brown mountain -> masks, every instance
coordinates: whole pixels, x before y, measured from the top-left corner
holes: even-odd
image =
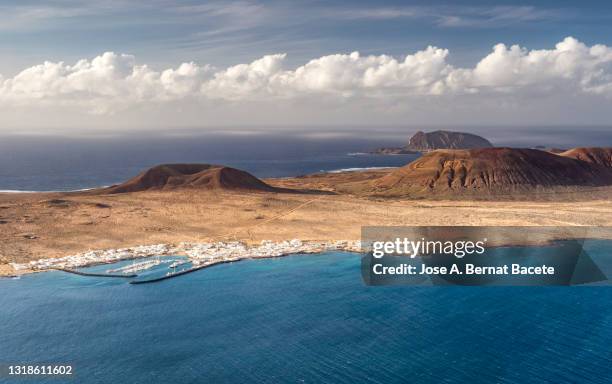
[[[420,131],[418,132],[410,138],[409,143],[406,148],[410,150],[423,151],[427,151],[439,149],[464,149],[487,148],[494,147],[489,141],[482,137],[474,134],[439,130],[437,131],[427,133]]]
[[[491,143],[483,137],[469,133],[457,132],[439,130],[427,133],[419,131],[409,139],[409,143],[403,147],[380,148],[373,151],[372,153],[385,155],[394,154],[412,154],[420,152],[426,152],[438,149],[464,149],[487,148],[494,147]]]
[[[568,150],[559,154],[559,155],[584,161],[591,163],[598,164],[608,167],[612,167],[612,147],[591,147],[589,148],[583,147],[581,148],[576,148]]]
[[[560,187],[591,186],[599,186],[612,185],[612,170],[601,165],[532,149],[487,148],[467,150],[438,150],[427,153],[415,161],[380,178],[361,186],[362,192],[373,195],[398,196],[420,196],[466,194],[491,194],[523,192]]]
[[[275,191],[281,191],[281,189],[275,188],[265,183],[247,172],[226,166],[205,164],[166,164],[156,166],[121,184],[107,188],[103,192],[108,194],[153,190],[171,190],[191,188],[195,189],[222,190]]]

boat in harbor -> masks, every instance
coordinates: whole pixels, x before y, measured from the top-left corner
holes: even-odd
[[[158,259],[153,260],[149,260],[137,263],[135,262],[129,265],[114,269],[107,270],[107,273],[118,273],[129,274],[149,269],[160,264],[162,262]]]
[[[170,264],[169,267],[170,269],[175,268],[181,265],[183,265],[189,263],[189,260],[176,260]]]
[[[185,262],[183,262],[179,263],[179,261],[175,261],[168,267],[173,270],[169,272],[167,272],[165,276],[168,277],[175,275],[177,273],[176,268],[179,265],[185,264]]]

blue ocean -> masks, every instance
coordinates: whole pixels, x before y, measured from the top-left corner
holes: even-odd
[[[83,277],[56,271],[0,281],[0,363],[72,364],[75,375],[71,379],[37,378],[29,382],[50,383],[322,383],[609,383],[612,378],[612,291],[607,287],[367,287],[360,278],[360,256],[352,253],[328,253],[317,255],[298,255],[275,259],[251,260],[224,264],[156,284],[130,285],[123,279]],[[2,377],[0,382],[21,382]]]
[[[117,136],[88,139],[56,137],[0,137],[0,191],[67,191],[113,185],[124,181],[155,165],[167,163],[205,163],[225,165],[248,171],[258,177],[286,177],[321,172],[376,167],[396,167],[406,165],[419,155],[380,156],[365,153],[381,146],[402,146],[404,142],[364,138],[344,138],[314,139],[277,135],[234,136],[230,135],[198,134],[198,135],[162,137],[157,136],[147,137]]]

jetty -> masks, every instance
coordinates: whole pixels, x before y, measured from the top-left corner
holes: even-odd
[[[239,260],[221,260],[215,262],[194,267],[183,270],[178,272],[172,273],[156,278],[144,280],[135,280],[128,282],[131,284],[142,284],[153,283],[158,282],[187,274],[216,265],[231,262]]]
[[[97,273],[91,273],[79,271],[71,269],[63,268],[51,268],[51,269],[60,271],[73,274],[82,276],[95,277],[99,277],[122,278],[134,278],[138,276],[137,274],[119,274]]]

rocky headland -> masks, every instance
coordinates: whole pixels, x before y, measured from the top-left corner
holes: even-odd
[[[463,149],[490,148],[494,146],[486,139],[477,135],[469,133],[438,130],[431,132],[427,132],[419,131],[410,138],[406,146],[400,147],[380,148],[372,152],[375,154],[409,154],[422,152],[426,152],[439,149]]]

